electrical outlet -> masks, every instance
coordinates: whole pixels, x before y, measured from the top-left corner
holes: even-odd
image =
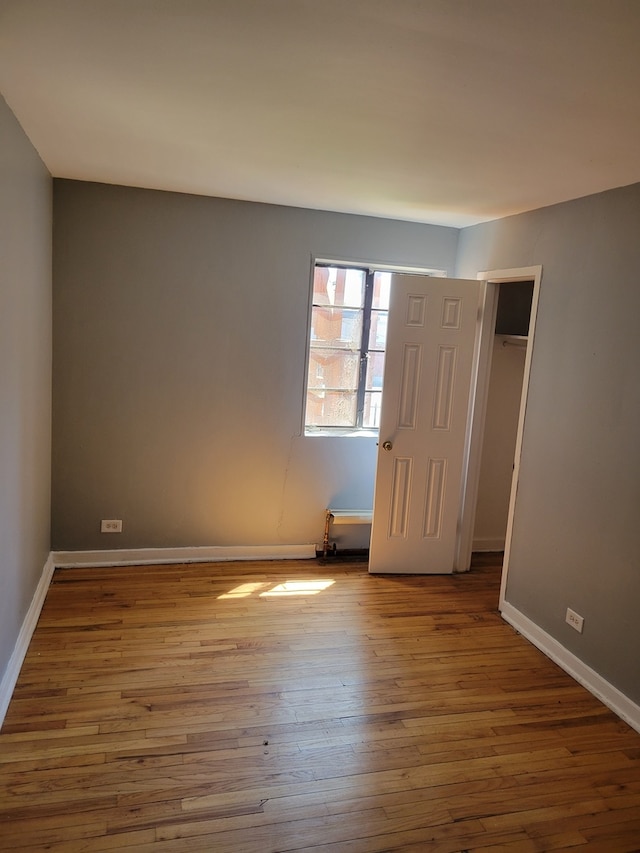
[[[584,618],[571,609],[567,607],[566,616],[566,622],[573,628],[580,633],[582,633],[583,629]]]
[[[112,519],[102,519],[101,522],[101,533],[122,533],[122,520]]]

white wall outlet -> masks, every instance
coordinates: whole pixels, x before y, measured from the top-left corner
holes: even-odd
[[[573,628],[580,633],[583,633],[583,628],[584,618],[571,609],[567,607],[566,616],[566,622]]]
[[[112,519],[102,519],[101,522],[101,533],[121,533],[123,528],[122,527],[122,520]]]

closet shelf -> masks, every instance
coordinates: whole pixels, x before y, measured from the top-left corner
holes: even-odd
[[[514,335],[496,334],[496,337],[502,338],[502,345],[506,347],[509,346],[514,346],[523,348],[526,347],[528,340],[528,336]]]

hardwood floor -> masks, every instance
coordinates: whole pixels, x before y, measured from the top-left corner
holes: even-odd
[[[467,575],[448,577],[369,576],[364,563],[277,562],[57,570],[0,736],[0,851],[95,851],[259,853],[282,851],[446,853],[456,851],[640,851],[640,736],[503,622],[496,611],[500,569],[484,560]]]

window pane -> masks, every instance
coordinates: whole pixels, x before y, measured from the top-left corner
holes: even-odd
[[[385,357],[384,352],[378,353],[370,352],[368,358],[367,369],[366,390],[382,390],[383,384],[384,363]]]
[[[364,303],[364,291],[366,276],[365,271],[357,269],[347,269],[336,267],[319,267],[315,267],[314,276],[313,304],[318,305],[362,307]]]
[[[320,307],[314,306],[312,310],[311,333],[311,348],[322,347],[326,346],[357,350],[360,346],[362,331],[362,311],[348,308]]]
[[[305,423],[313,427],[378,429],[379,423],[392,272],[377,272],[337,266],[316,266],[314,273]],[[366,371],[361,370],[361,353],[367,352]],[[365,325],[368,335],[363,339]]]
[[[369,338],[368,350],[384,350],[386,345],[387,326],[388,314],[386,311],[372,310],[371,315],[371,320]]]
[[[389,309],[390,290],[391,280],[391,273],[387,272],[375,272],[374,278],[373,308]]]
[[[363,427],[368,428],[378,428],[380,423],[380,416],[382,397],[382,392],[365,392]]]
[[[359,363],[359,354],[337,350],[311,349],[309,361],[308,384],[308,390],[322,391],[327,389],[356,391],[358,383]]]
[[[355,425],[356,409],[356,392],[324,391],[309,391],[307,398],[306,424],[311,426],[344,427],[350,427]]]

